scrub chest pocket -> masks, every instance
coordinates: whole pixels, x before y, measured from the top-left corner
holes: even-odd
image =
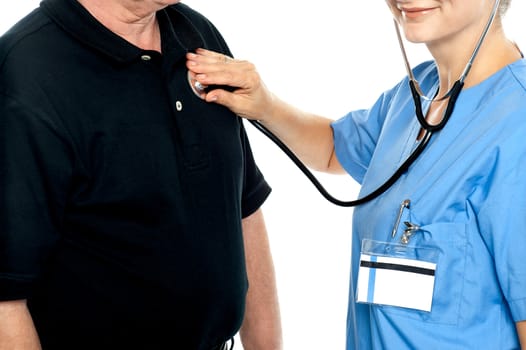
[[[426,293],[432,293],[431,307],[429,311],[421,311],[426,309],[426,301],[413,302],[410,296],[406,304],[401,300],[399,304],[383,305],[373,303],[372,307],[376,308],[387,315],[416,319],[424,322],[447,325],[457,325],[459,321],[461,301],[465,278],[466,264],[467,242],[465,224],[461,223],[442,222],[419,226],[418,230],[414,232],[406,246],[400,242],[400,233],[395,242],[385,243],[375,242],[381,244],[383,248],[376,248],[376,252],[380,249],[385,252],[379,259],[390,263],[395,262],[397,266],[408,267],[414,273],[405,273],[413,276],[408,280],[392,274],[392,279],[389,283],[393,286],[391,294],[395,293],[398,287],[394,287],[397,279],[402,283],[406,283],[407,290],[419,299],[426,299]],[[362,257],[371,260],[367,256],[372,251],[366,251],[369,244],[365,239],[362,243]],[[361,266],[370,264],[361,260]],[[430,281],[433,276],[435,281]],[[360,275],[364,271],[360,270]]]
[[[435,282],[431,312],[423,312],[398,308],[386,307],[384,312],[419,319],[426,322],[450,325],[457,325],[459,320],[460,312],[460,306],[465,277],[467,245],[467,241],[465,228],[465,224],[459,223],[442,222],[428,225],[422,225],[412,238],[409,244],[411,245],[430,248],[435,248],[438,252],[437,265],[435,275]]]

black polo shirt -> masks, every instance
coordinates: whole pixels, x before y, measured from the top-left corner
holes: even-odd
[[[137,48],[103,27],[76,0],[44,0],[40,7],[17,24],[0,39],[0,300],[26,298],[45,349],[207,349],[235,334],[242,322],[247,285],[242,236],[241,219],[257,210],[271,191],[255,164],[241,120],[219,105],[205,103],[194,95],[187,81],[184,54],[200,46],[229,54],[227,46],[219,33],[209,21],[182,3],[158,12],[162,41],[162,54]]]

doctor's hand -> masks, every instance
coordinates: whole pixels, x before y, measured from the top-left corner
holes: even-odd
[[[189,70],[190,82],[203,100],[223,105],[242,117],[250,119],[263,121],[271,117],[275,96],[267,89],[253,64],[247,61],[234,59],[219,53],[203,49],[197,49],[195,53],[187,53],[187,66]]]
[[[270,131],[282,141],[308,166],[316,170],[334,173],[342,173],[343,169],[335,157],[331,119],[305,112],[283,101],[269,91],[261,79],[253,64],[247,61],[233,59],[218,53],[198,48],[195,53],[187,53],[187,66],[189,70],[189,81],[193,88],[199,96],[208,102],[214,102],[225,106],[241,117],[260,121]]]

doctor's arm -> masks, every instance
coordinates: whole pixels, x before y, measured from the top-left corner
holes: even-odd
[[[247,295],[245,317],[240,332],[241,340],[245,350],[282,350],[282,338],[280,314],[273,263],[269,245],[268,237],[261,208],[251,215],[243,219],[242,225],[246,259],[246,264],[249,283],[249,287]]]
[[[518,335],[522,350],[526,350],[526,321],[521,321],[516,323]]]
[[[30,314],[27,308],[25,300],[15,300],[13,301],[6,301],[0,302],[0,350],[10,350],[14,349],[21,350],[40,350],[41,348],[38,336]]]
[[[268,90],[252,63],[241,60],[235,60],[218,53],[202,49],[198,49],[195,53],[188,53],[187,58],[187,66],[195,80],[205,86],[219,85],[236,87],[233,92],[222,89],[214,89],[208,92],[202,92],[201,97],[207,101],[217,103],[225,106],[241,117],[253,120],[257,120],[277,136],[305,163],[311,168],[318,171],[333,173],[344,173],[343,169],[336,158],[334,151],[333,135],[331,125],[332,120],[299,110],[283,101]]]

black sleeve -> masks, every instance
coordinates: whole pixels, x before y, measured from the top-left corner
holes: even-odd
[[[269,196],[271,189],[256,164],[252,153],[249,141],[242,123],[241,124],[241,138],[244,148],[245,165],[244,168],[244,182],[242,202],[242,217],[244,218],[249,216],[257,210]]]
[[[14,99],[0,92],[0,249],[0,300],[24,299],[30,296],[32,284],[44,267],[46,259],[57,240],[71,171],[70,153],[56,125],[39,107],[25,108]]]

